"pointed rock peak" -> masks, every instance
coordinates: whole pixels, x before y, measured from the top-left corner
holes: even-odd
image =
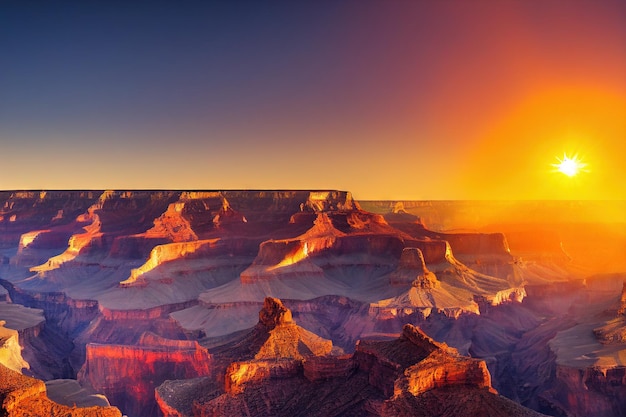
[[[259,314],[259,323],[266,327],[269,331],[270,330],[278,326],[290,324],[296,324],[293,320],[291,311],[285,307],[279,299],[271,297],[266,297],[264,301],[264,305]]]

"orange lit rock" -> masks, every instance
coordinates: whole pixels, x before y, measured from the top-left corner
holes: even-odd
[[[347,378],[355,371],[357,366],[351,355],[343,355],[339,356],[314,356],[306,358],[303,363],[303,372],[305,377],[311,382],[333,378]]]
[[[86,348],[86,360],[78,376],[79,381],[86,383],[98,391],[105,393],[110,402],[133,416],[151,416],[156,410],[156,403],[154,397],[154,389],[166,379],[186,379],[209,375],[211,371],[211,355],[195,341],[177,340],[168,340],[152,334],[144,334],[136,346],[96,344],[88,344]]]
[[[270,361],[259,360],[244,362],[236,362],[231,364],[226,371],[226,378],[225,389],[228,394],[238,394],[243,392],[247,384],[256,384],[275,379],[281,379],[294,377],[302,372],[302,362],[298,360],[288,359],[278,359]]]
[[[52,401],[46,396],[46,388],[44,382],[36,379],[25,376],[0,364],[0,415],[10,417],[60,416],[73,417],[121,417],[120,411],[113,407],[90,407],[80,408],[63,406]]]
[[[491,378],[484,361],[455,355],[442,351],[435,351],[423,360],[405,370],[404,375],[396,381],[394,392],[398,395],[405,391],[415,396],[436,388],[455,386],[457,385],[488,389],[492,392],[497,393],[491,386]]]
[[[206,240],[165,244],[156,246],[151,250],[149,259],[140,267],[132,270],[130,276],[119,284],[123,286],[127,286],[144,283],[143,276],[158,267],[159,265],[176,260],[188,258],[200,257],[209,253],[218,243],[220,239]]]

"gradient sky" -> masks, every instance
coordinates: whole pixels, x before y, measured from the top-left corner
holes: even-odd
[[[90,1],[62,2],[2,1],[0,9],[0,189],[119,189],[142,188],[209,189],[255,188],[272,189],[347,188],[359,199],[626,199],[626,2],[619,0],[452,0],[376,1],[361,0],[294,2]],[[587,164],[587,172],[569,179],[550,166],[565,154],[578,154]]]

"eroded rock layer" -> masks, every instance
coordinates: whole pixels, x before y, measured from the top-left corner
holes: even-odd
[[[116,407],[84,407],[80,408],[61,405],[52,401],[47,397],[45,385],[43,381],[25,376],[0,364],[0,414],[9,417],[57,416],[78,417],[121,417],[122,415]]]
[[[287,415],[409,415],[422,406],[431,415],[450,415],[450,409],[436,408],[437,401],[468,401],[467,416],[483,405],[495,414],[516,408],[492,394],[488,374],[500,394],[549,414],[599,416],[623,414],[625,350],[623,252],[626,242],[626,223],[598,225],[598,219],[589,215],[588,203],[539,203],[399,202],[356,203],[349,192],[329,190],[303,191],[139,191],[52,191],[0,192],[0,318],[19,333],[18,342],[7,336],[12,366],[45,380],[76,378],[88,385],[101,386],[129,417],[152,416],[158,404],[166,415],[237,415],[243,411],[262,416],[283,411]],[[404,324],[419,325],[427,334],[457,349],[456,353],[417,333],[410,335]],[[612,273],[606,276],[593,274],[592,265]],[[176,377],[191,381],[178,391]],[[34,322],[18,328],[19,320],[30,317]],[[168,384],[154,396],[154,387],[167,380]],[[191,401],[176,402],[177,392]],[[499,223],[497,213],[506,213]]]

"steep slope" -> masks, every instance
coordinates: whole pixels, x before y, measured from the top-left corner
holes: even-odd
[[[9,417],[59,416],[76,417],[122,417],[120,411],[113,407],[96,407],[98,406],[80,408],[63,406],[50,400],[47,396],[45,384],[39,380],[25,376],[0,364],[0,414]]]
[[[167,379],[182,379],[210,375],[212,366],[211,355],[195,341],[177,340],[168,340],[151,333],[144,333],[136,345],[88,344],[85,362],[78,376],[79,382],[105,394],[113,404],[121,408],[129,417],[153,416],[157,407],[153,394],[154,388]]]
[[[478,410],[489,410],[485,415],[496,416],[510,415],[534,417],[540,415],[496,395],[491,387],[489,374],[483,361],[460,356],[455,350],[432,340],[417,328],[407,325],[399,338],[394,340],[370,340],[359,343],[354,355],[311,357],[303,362],[285,359],[231,365],[228,370],[224,394],[216,396],[215,387],[203,390],[205,397],[198,398],[190,410],[165,415],[208,416],[228,415],[233,416],[256,415],[295,416],[367,416],[422,415],[440,416],[449,415],[449,408],[433,402],[432,396],[448,395],[449,404],[456,404],[456,416],[478,416]],[[465,401],[472,404],[467,413],[457,407]],[[428,403],[428,415],[420,406]],[[194,381],[190,384],[198,388],[200,382]],[[171,386],[161,388],[164,395]]]
[[[380,415],[390,395],[370,383],[369,374],[358,367],[352,355],[327,357],[329,342],[351,353],[356,340],[400,332],[406,323],[418,324],[433,337],[442,335],[462,353],[484,358],[500,392],[538,408],[548,404],[570,413],[610,409],[621,395],[617,377],[622,361],[622,317],[605,311],[610,297],[585,298],[594,285],[590,282],[567,282],[582,275],[563,263],[562,234],[526,232],[510,237],[484,225],[472,223],[455,231],[445,225],[481,220],[471,203],[403,204],[390,213],[364,211],[346,191],[192,191],[0,192],[0,258],[1,298],[43,310],[45,325],[32,327],[32,338],[21,338],[32,373],[41,378],[74,378],[87,359],[94,381],[104,379],[105,371],[125,366],[140,369],[118,385],[133,387],[115,395],[130,413],[156,406],[142,401],[177,366],[185,378],[203,375],[194,386],[204,393],[202,404],[221,396],[213,405],[225,413],[238,401],[246,406],[249,385],[265,391],[276,408],[284,396],[267,383],[267,377],[293,398],[312,400],[318,395],[342,406],[345,414]],[[270,330],[254,318],[266,297],[281,298],[293,317]],[[195,339],[212,354],[206,369],[194,362]],[[168,352],[154,353],[156,347],[144,345],[146,331],[159,335]],[[333,414],[332,406],[312,404],[306,412],[294,406],[294,413]],[[235,401],[223,396],[226,371],[234,378],[231,386]],[[401,408],[420,396],[404,393],[397,398]],[[163,359],[162,373],[144,365],[155,358]],[[351,393],[344,380],[349,377],[361,393]],[[412,214],[414,208],[426,208],[428,218]],[[530,374],[535,370],[550,381],[544,384]],[[324,379],[336,379],[336,384],[322,389]],[[587,376],[574,382],[573,374],[582,371]],[[596,233],[581,229],[581,240]],[[575,302],[565,298],[569,291],[576,294]],[[607,374],[602,376],[591,371],[597,366]],[[546,319],[551,313],[558,316],[553,324]],[[182,346],[171,347],[164,338]],[[301,381],[308,388],[298,393]],[[557,280],[568,285],[552,286]],[[530,299],[525,299],[527,281]],[[578,302],[580,310],[569,311]],[[260,415],[271,409],[258,408]]]

